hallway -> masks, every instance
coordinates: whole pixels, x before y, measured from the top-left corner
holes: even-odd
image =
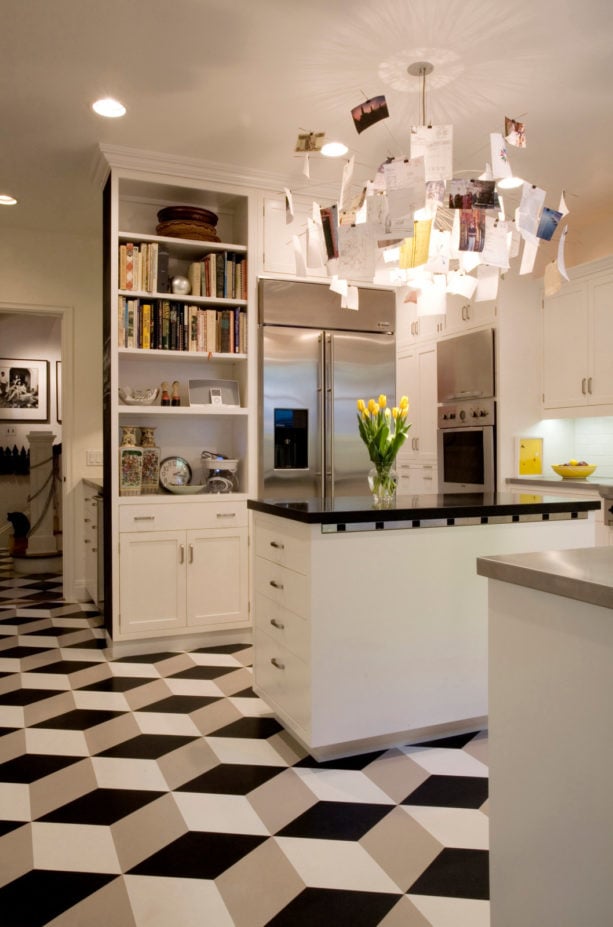
[[[487,738],[483,733],[318,764],[284,732],[251,688],[251,645],[244,644],[151,653],[111,660],[104,648],[100,617],[94,606],[62,601],[61,576],[13,577],[7,557],[0,561],[0,921],[4,927],[109,927],[233,927],[324,925],[360,927],[486,927],[489,923],[488,881]]]

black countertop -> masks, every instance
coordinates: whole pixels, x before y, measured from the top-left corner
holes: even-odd
[[[580,517],[578,514],[600,509],[601,501],[593,499],[565,497],[547,493],[506,492],[491,494],[448,494],[398,495],[391,509],[374,509],[371,496],[343,497],[324,501],[314,498],[298,501],[268,498],[248,500],[248,509],[308,524],[336,525],[341,524],[406,522],[408,526],[418,527],[423,523],[441,523],[442,519],[450,526],[457,524],[486,524],[504,521],[547,520],[552,516]]]

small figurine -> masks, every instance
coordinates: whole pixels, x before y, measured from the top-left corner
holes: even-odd
[[[181,403],[179,391],[179,381],[173,381],[172,386],[171,406],[180,406]]]
[[[161,383],[161,406],[170,406],[171,402],[170,401],[169,384],[165,381]]]

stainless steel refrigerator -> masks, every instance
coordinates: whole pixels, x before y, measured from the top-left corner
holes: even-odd
[[[356,415],[356,401],[385,394],[391,406],[395,401],[395,294],[391,291],[359,287],[359,310],[340,309],[340,295],[331,292],[326,284],[260,278],[259,283],[260,391],[259,490],[262,496],[288,500],[363,495],[367,490],[367,475],[371,466],[366,448],[359,436]]]

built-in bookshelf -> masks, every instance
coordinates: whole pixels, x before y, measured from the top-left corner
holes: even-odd
[[[105,497],[105,596],[109,631],[116,640],[196,630],[247,626],[247,526],[246,502],[256,465],[249,455],[256,438],[254,412],[256,375],[252,354],[256,319],[249,306],[255,290],[249,277],[250,193],[158,172],[152,174],[122,167],[112,169],[105,194]],[[194,494],[176,494],[148,479],[146,489],[136,494],[123,492],[120,467],[122,438],[128,426],[135,430],[138,442],[153,433],[160,460],[180,460],[188,463]],[[216,241],[157,234],[158,213],[170,206],[199,207],[218,215]],[[203,452],[238,461],[236,490],[227,494],[207,492]],[[158,394],[151,404],[126,403],[125,394],[154,389]],[[209,568],[199,560],[199,548],[221,586],[196,589]],[[177,589],[177,599],[169,600],[168,588]],[[172,405],[162,398],[172,387]],[[153,584],[157,591],[150,597],[143,592]],[[196,384],[201,398],[194,399]]]

